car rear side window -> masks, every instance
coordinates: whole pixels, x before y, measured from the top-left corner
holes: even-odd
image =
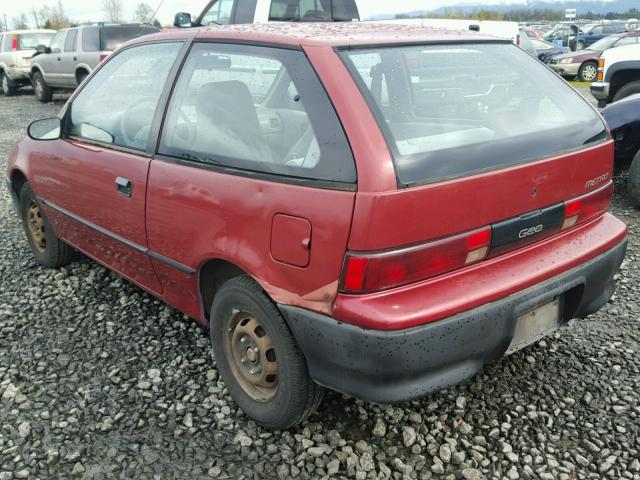
[[[354,183],[356,178],[354,161],[344,133],[326,93],[305,55],[299,51],[256,46],[204,43],[194,45],[173,93],[162,135],[159,153],[189,161],[250,171],[320,180]]]
[[[104,26],[101,30],[101,50],[106,51],[113,51],[130,40],[149,34],[158,32],[160,30],[152,27],[138,26]]]
[[[93,77],[84,87],[72,103],[68,128],[71,136],[91,141],[139,150],[146,150],[148,144],[151,127],[159,99],[165,86],[167,78],[182,46],[182,42],[173,42],[141,45],[129,48],[113,56]]]
[[[75,29],[71,29],[68,33],[66,38],[64,51],[67,52],[73,52],[76,50],[77,42],[77,35],[78,31]]]
[[[100,51],[100,36],[98,27],[85,27],[82,31],[82,50],[85,52],[95,52]]]
[[[488,43],[474,44],[424,45],[342,50],[341,54],[375,115],[392,153],[399,183],[404,186],[464,176],[532,161],[578,149],[607,139],[605,124],[583,98],[543,65],[512,44]]]
[[[35,50],[38,45],[43,45],[48,46],[55,33],[40,32],[42,33],[37,33],[19,34],[19,49],[24,50]]]

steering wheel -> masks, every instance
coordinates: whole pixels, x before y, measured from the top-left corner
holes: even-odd
[[[129,106],[122,115],[120,119],[120,131],[127,147],[141,148],[145,147],[157,105],[157,101],[151,99],[145,98]]]

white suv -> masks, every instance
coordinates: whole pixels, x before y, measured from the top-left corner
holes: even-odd
[[[590,89],[592,94],[598,101],[598,106],[603,107],[610,103],[640,92],[640,44],[634,44],[606,50],[600,58],[598,72],[598,81],[593,83]]]
[[[2,88],[2,92],[7,96],[15,95],[19,87],[31,84],[30,75],[30,61],[38,45],[48,45],[56,32],[52,30],[15,30],[17,31],[0,32],[0,83]]]

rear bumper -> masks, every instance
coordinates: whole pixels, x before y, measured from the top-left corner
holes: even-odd
[[[13,81],[21,83],[30,83],[30,67],[15,67],[7,68],[6,71],[8,78]]]
[[[615,289],[614,277],[626,253],[626,237],[612,248],[582,264],[550,279],[495,301],[439,321],[403,330],[386,331],[365,329],[296,307],[279,306],[306,357],[311,376],[317,383],[368,401],[383,403],[398,402],[413,399],[471,378],[487,363],[502,357],[510,345],[518,317],[558,297],[564,298],[561,324],[572,318],[585,316],[596,311],[609,300]]]

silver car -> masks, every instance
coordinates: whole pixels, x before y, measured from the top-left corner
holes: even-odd
[[[51,101],[54,90],[74,89],[86,79],[96,66],[118,47],[131,39],[160,31],[154,27],[136,24],[100,24],[86,25],[60,30],[51,41],[49,45],[37,46],[36,55],[31,60],[31,76],[35,94],[38,100],[45,103]]]
[[[51,40],[56,33],[54,30],[16,30],[14,31],[0,32],[0,81],[2,92],[7,96],[15,95],[18,89],[22,86],[31,84],[30,75],[30,61],[35,52],[38,45],[48,45]]]

